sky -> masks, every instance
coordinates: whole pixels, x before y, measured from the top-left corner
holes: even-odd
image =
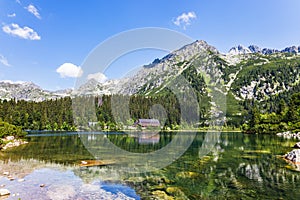
[[[0,80],[23,81],[31,81],[45,89],[54,90],[74,87],[76,80],[82,73],[81,65],[92,50],[99,44],[117,34],[133,29],[147,27],[156,27],[170,29],[184,34],[195,40],[204,40],[222,52],[227,52],[231,47],[241,44],[245,46],[253,44],[263,47],[281,49],[293,45],[300,46],[300,17],[299,13],[300,5],[300,0],[214,0],[153,0],[149,1],[131,0],[113,0],[107,1],[95,0],[0,0]],[[102,81],[121,77],[126,71],[151,62],[156,58],[164,57],[168,52],[158,50],[146,50],[132,53],[121,57],[113,63],[113,67],[102,74],[97,74],[93,76]]]

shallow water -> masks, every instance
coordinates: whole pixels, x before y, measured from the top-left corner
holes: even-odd
[[[292,166],[279,157],[289,151],[296,141],[273,136],[246,135],[237,133],[210,134],[214,136],[210,138],[208,133],[161,133],[157,134],[145,133],[55,133],[49,132],[41,134],[35,133],[28,136],[29,144],[0,153],[0,166],[1,174],[5,171],[9,171],[16,180],[10,181],[5,177],[0,178],[0,185],[5,184],[5,188],[11,191],[10,199],[137,199],[150,197],[162,193],[169,196],[177,196],[190,199],[300,199],[300,172],[294,170]],[[81,162],[95,159],[110,160],[114,164],[106,166],[80,167]],[[190,146],[181,156],[177,151],[185,150],[185,146],[190,144],[189,141],[193,141]],[[169,148],[174,140],[177,148]],[[169,158],[173,159],[170,165],[166,162]],[[45,187],[40,187],[40,184],[45,184]],[[155,155],[158,151],[160,156]]]

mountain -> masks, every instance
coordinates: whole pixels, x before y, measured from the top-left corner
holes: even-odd
[[[237,45],[239,46],[232,47],[229,51],[228,54],[234,55],[249,54],[253,53],[257,53],[265,55],[268,55],[278,53],[300,53],[300,46],[296,47],[297,46],[287,47],[285,49],[281,50],[266,48],[260,48],[259,46],[255,45],[250,45],[249,47],[245,47],[241,45]]]
[[[254,99],[261,101],[283,92],[288,91],[295,87],[299,82],[299,52],[296,46],[290,47],[280,50],[263,48],[253,45],[246,47],[241,45],[231,48],[227,54],[222,54],[215,48],[209,45],[204,41],[196,41],[177,50],[160,59],[156,59],[153,63],[144,66],[135,74],[130,77],[103,83],[94,83],[94,88],[98,89],[97,94],[127,94],[131,95],[137,93],[147,95],[157,94],[167,87],[169,82],[179,76],[184,74],[193,67],[196,67],[197,72],[204,72],[209,77],[204,77],[212,82],[211,84],[219,83],[224,81],[223,85],[226,87],[225,93],[231,93],[236,100]],[[80,91],[85,91],[83,86]]]
[[[141,67],[138,72],[117,80],[109,80],[103,83],[98,82],[92,79],[82,85],[78,86],[76,90],[57,91],[53,92],[45,90],[30,82],[14,82],[4,81],[0,82],[0,99],[11,99],[11,98],[35,101],[42,101],[48,99],[54,99],[72,95],[91,95],[114,94],[123,94],[130,95],[134,94],[153,95],[163,92],[170,87],[173,81],[182,76],[190,82],[198,91],[202,89],[196,85],[202,84],[197,74],[205,73],[204,79],[206,84],[213,89],[220,89],[223,94],[229,95],[239,102],[248,99],[263,101],[275,95],[292,90],[299,85],[299,59],[300,47],[292,46],[281,50],[262,48],[251,44],[248,48],[241,45],[231,48],[227,54],[220,53],[216,48],[200,40],[187,45],[171,53],[160,59],[156,59],[151,63]],[[218,84],[224,85],[224,88],[219,88]],[[185,89],[181,88],[182,92]]]
[[[31,82],[26,82],[20,81],[16,82],[8,81],[0,81],[0,98],[8,100],[13,99],[19,100],[34,101],[38,101],[36,102],[52,99],[61,98],[70,95],[72,90],[63,90],[52,92],[43,89],[35,84]]]

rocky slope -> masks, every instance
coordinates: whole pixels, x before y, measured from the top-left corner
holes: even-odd
[[[130,95],[135,94],[153,95],[162,91],[170,85],[178,77],[183,75],[188,79],[190,83],[194,82],[191,78],[196,77],[194,73],[202,74],[207,85],[225,94],[232,94],[236,100],[253,99],[261,101],[268,98],[273,95],[288,91],[299,85],[300,63],[300,47],[294,46],[279,50],[263,48],[253,45],[246,47],[241,45],[231,48],[227,54],[222,54],[215,48],[211,46],[204,41],[196,41],[166,55],[163,59],[157,59],[150,64],[141,67],[138,72],[127,77],[117,80],[109,80],[103,83],[91,80],[80,86],[72,94],[77,95],[87,94],[91,95],[112,94],[126,94]],[[72,90],[52,92],[41,89],[40,87],[30,82],[19,82],[15,83],[3,80],[0,84],[0,99],[12,99],[10,98],[38,101],[59,98],[66,96],[70,96]]]
[[[50,99],[54,99],[63,97],[68,96],[71,94],[71,90],[64,90],[52,92],[45,90],[44,90],[35,84],[31,82],[24,82],[18,81],[20,82],[4,81],[0,81],[0,98],[8,100],[13,99],[19,100],[34,101],[42,101]]]

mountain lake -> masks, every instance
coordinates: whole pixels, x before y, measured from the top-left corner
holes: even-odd
[[[8,189],[11,193],[6,199],[75,199],[79,200],[86,199],[300,199],[300,174],[291,163],[286,162],[281,156],[290,151],[296,140],[267,135],[247,135],[240,133],[215,133],[214,138],[208,137],[208,133],[204,132],[193,133],[189,132],[130,133],[124,132],[30,132],[27,137],[28,144],[0,152],[0,188]],[[169,146],[175,139],[178,149]],[[209,142],[216,141],[211,145],[204,146]],[[185,150],[181,154],[175,152]],[[152,160],[149,155],[154,155]]]

